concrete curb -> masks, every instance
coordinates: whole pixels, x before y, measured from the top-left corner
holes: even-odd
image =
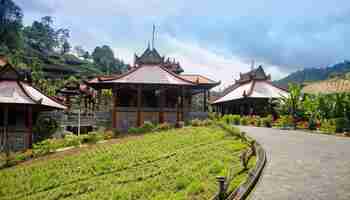
[[[248,179],[243,183],[225,199],[228,200],[243,200],[247,198],[250,193],[254,188],[260,177],[267,161],[266,157],[266,153],[265,151],[259,143],[256,143],[257,159],[256,165],[255,168],[250,171]]]

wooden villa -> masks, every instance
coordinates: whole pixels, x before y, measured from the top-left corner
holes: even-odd
[[[66,107],[49,97],[45,95],[31,85],[28,77],[29,75],[25,73],[23,74],[16,70],[9,64],[5,62],[3,57],[0,57],[0,102],[0,151],[10,150],[15,151],[26,149],[31,147],[33,139],[33,133],[32,128],[37,116],[39,112],[43,111],[58,110],[66,109]]]
[[[113,95],[113,102],[111,107],[112,115],[112,127],[122,130],[125,130],[130,127],[140,127],[146,120],[156,124],[166,122],[174,124],[183,121],[185,121],[191,117],[191,108],[192,96],[196,94],[203,93],[204,103],[203,108],[203,112],[207,112],[207,99],[209,96],[209,90],[214,87],[220,84],[220,82],[216,82],[210,79],[200,75],[184,75],[180,73],[184,72],[179,63],[174,60],[166,59],[160,55],[156,49],[148,47],[141,56],[135,55],[135,62],[133,67],[126,73],[119,75],[104,77],[98,77],[88,81],[89,85],[97,90],[106,89],[112,89]]]
[[[212,105],[216,111],[222,114],[228,114],[251,115],[259,115],[263,116],[267,114],[272,114],[273,112],[270,102],[271,99],[275,99],[289,95],[287,91],[274,85],[271,80],[271,76],[266,74],[261,65],[259,67],[250,71],[246,73],[240,74],[240,79],[235,81],[235,84],[232,85],[223,96],[213,102]]]

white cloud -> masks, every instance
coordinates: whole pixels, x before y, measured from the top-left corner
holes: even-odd
[[[218,87],[226,87],[234,82],[234,80],[239,78],[239,74],[249,71],[251,68],[251,64],[246,63],[238,57],[233,55],[228,57],[224,56],[224,54],[219,54],[202,47],[200,45],[188,42],[179,41],[175,38],[168,35],[163,35],[160,37],[162,42],[167,43],[166,45],[170,49],[167,53],[167,56],[173,57],[180,62],[185,71],[185,73],[200,74],[204,75],[217,81],[221,80],[222,84]],[[286,75],[285,73],[281,72],[277,66],[266,65],[266,67],[264,63],[257,63],[263,65],[267,73],[271,73],[272,78],[280,78]]]

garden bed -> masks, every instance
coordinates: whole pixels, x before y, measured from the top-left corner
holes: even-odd
[[[210,199],[217,191],[216,177],[242,172],[233,179],[229,189],[233,189],[249,176],[246,171],[242,171],[239,156],[242,150],[247,148],[247,144],[229,134],[224,130],[216,126],[207,127],[187,127],[180,129],[174,129],[143,135],[141,139],[134,140],[126,138],[118,139],[128,141],[115,144],[106,143],[97,145],[93,148],[55,159],[42,159],[36,162],[27,163],[7,169],[0,170],[0,199],[58,199],[62,198],[71,199]],[[252,162],[248,167],[252,167]]]

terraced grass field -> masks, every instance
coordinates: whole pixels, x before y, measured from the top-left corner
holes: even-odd
[[[242,169],[239,163],[239,154],[246,145],[226,134],[221,128],[211,127],[191,127],[189,128],[177,129],[156,133],[147,134],[136,139],[120,139],[128,141],[112,144],[105,144],[91,150],[54,159],[44,159],[7,169],[0,170],[0,199],[31,199],[35,200],[56,199],[155,199],[208,199],[217,192],[216,176],[231,173],[236,173]],[[233,180],[232,189],[247,177],[247,173],[243,173]]]

